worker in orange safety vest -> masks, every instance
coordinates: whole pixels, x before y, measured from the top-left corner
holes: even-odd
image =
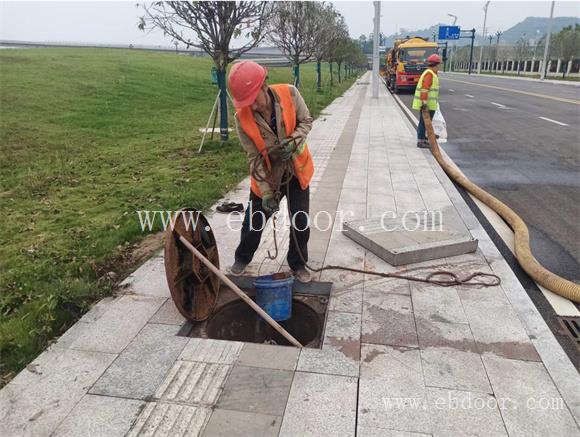
[[[309,185],[314,172],[313,160],[305,140],[312,127],[313,120],[300,93],[294,86],[286,84],[268,85],[266,68],[252,61],[241,61],[232,66],[228,79],[228,83],[236,110],[236,128],[241,144],[245,150],[250,165],[251,187],[249,202],[242,225],[240,242],[235,252],[235,263],[229,268],[232,274],[238,276],[243,274],[259,245],[262,232],[269,217],[278,211],[281,198],[288,194],[289,209],[295,238],[291,234],[287,259],[289,267],[293,270],[295,278],[301,282],[309,282],[312,277],[305,267],[308,257],[307,245],[310,233],[309,224]]]

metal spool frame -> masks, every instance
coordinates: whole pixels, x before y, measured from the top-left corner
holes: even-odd
[[[181,236],[189,242],[215,266],[219,269],[219,253],[214,235],[208,221],[201,212],[190,208],[183,208],[177,218],[173,230],[169,228],[166,232],[165,241],[165,267],[168,284],[172,298],[178,310],[186,319],[194,321],[202,321],[207,319],[213,312],[216,305],[220,287],[220,278],[214,273],[186,248],[180,240]]]

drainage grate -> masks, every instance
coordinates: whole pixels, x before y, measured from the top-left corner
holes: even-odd
[[[580,350],[580,317],[566,317],[558,316],[557,318],[561,326],[562,333],[572,339],[575,343],[578,349]]]

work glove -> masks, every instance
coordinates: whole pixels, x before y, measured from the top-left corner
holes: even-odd
[[[279,211],[279,202],[277,198],[272,193],[268,192],[263,194],[262,201],[262,207],[265,212],[269,215],[273,214],[278,211]]]
[[[288,137],[282,141],[280,145],[281,147],[280,158],[282,161],[286,161],[290,160],[293,154],[296,150],[297,148],[296,139],[292,137]]]

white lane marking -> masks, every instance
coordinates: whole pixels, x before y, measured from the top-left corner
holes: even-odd
[[[455,92],[455,90],[453,89],[449,89],[450,92]]]
[[[539,117],[539,118],[544,120],[547,121],[563,126],[569,126],[568,124],[557,121],[549,118],[543,117]]]
[[[503,109],[508,108],[505,105],[494,102],[489,102],[493,105],[498,106],[498,107]]]
[[[469,94],[466,94],[464,95],[470,98],[474,98],[474,96]]]

